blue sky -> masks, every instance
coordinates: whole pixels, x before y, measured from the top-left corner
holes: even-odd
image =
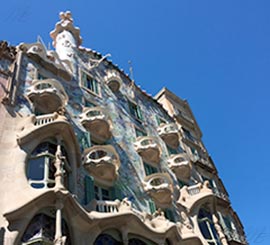
[[[91,48],[104,54],[111,53],[113,62],[128,72],[128,60],[132,60],[135,82],[149,93],[156,94],[164,85],[181,97],[188,99],[204,135],[204,142],[213,158],[230,195],[233,207],[239,215],[245,227],[250,244],[270,245],[270,229],[268,208],[270,199],[269,160],[270,116],[269,112],[270,102],[269,94],[270,68],[270,0],[228,0],[224,1],[208,0],[144,0],[128,1],[124,0],[74,1],[36,1],[32,0],[18,1],[11,0],[2,2],[0,11],[1,39],[7,40],[14,45],[24,42],[35,42],[39,34],[47,45],[50,41],[49,32],[53,29],[60,11],[72,10],[75,25],[80,27],[83,40],[83,46]]]

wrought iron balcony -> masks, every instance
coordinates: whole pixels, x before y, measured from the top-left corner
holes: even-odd
[[[161,208],[170,206],[172,201],[173,189],[173,182],[169,174],[165,173],[155,173],[157,174],[152,174],[145,177],[143,184],[144,185],[144,189],[153,199],[158,207],[162,207]]]
[[[210,182],[206,181],[203,183],[199,183],[195,185],[191,186],[184,186],[180,191],[180,197],[178,201],[178,203],[184,206],[189,210],[191,210],[194,206],[199,205],[207,199],[213,198],[213,192],[209,187],[209,183]]]
[[[87,108],[81,115],[81,122],[84,127],[91,133],[91,136],[94,141],[98,143],[103,143],[107,140],[110,139],[111,135],[110,119],[109,118],[105,112],[101,107],[93,107],[91,108]]]
[[[85,168],[97,181],[104,185],[108,186],[112,186],[115,180],[117,179],[118,175],[118,170],[120,166],[120,160],[118,155],[113,146],[110,145],[102,146],[97,145],[87,149],[86,150],[84,154],[84,163],[83,163]]]
[[[55,112],[60,108],[64,107],[68,100],[68,97],[63,87],[60,82],[55,79],[47,79],[43,80],[34,80],[31,86],[26,90],[26,94],[31,102],[32,102],[36,110],[37,110],[42,113],[46,113],[46,114]]]
[[[142,157],[145,162],[156,163],[158,163],[160,160],[160,156],[161,152],[159,144],[158,145],[157,140],[155,137],[147,136],[142,136],[137,138],[135,143],[134,144],[135,149],[140,156]]]
[[[163,139],[166,144],[175,148],[179,145],[179,137],[178,133],[179,131],[175,123],[170,123],[168,124],[161,124],[158,129],[158,133],[162,139]]]
[[[181,153],[176,155],[171,155],[171,156],[168,160],[168,165],[170,169],[174,172],[177,177],[181,179],[183,178],[185,179],[190,177],[191,173],[191,166],[189,160],[187,160],[187,157],[185,153]]]

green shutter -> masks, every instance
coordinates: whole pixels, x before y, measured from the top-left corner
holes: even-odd
[[[165,209],[164,211],[165,217],[169,220],[173,222],[175,222],[174,216],[172,210],[170,209]]]
[[[123,196],[121,191],[119,187],[114,186],[110,188],[110,192],[111,200],[117,200],[115,199],[122,200],[123,198]]]
[[[139,120],[143,120],[143,118],[141,110],[139,106],[137,106],[137,117]]]
[[[156,211],[156,207],[154,202],[151,200],[148,201],[148,202],[151,214],[152,214]]]
[[[94,182],[93,178],[89,176],[85,176],[85,204],[87,204],[92,200],[94,199]]]

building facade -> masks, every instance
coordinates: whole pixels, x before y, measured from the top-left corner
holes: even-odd
[[[213,162],[201,140],[202,134],[188,103],[164,87],[155,97],[150,96],[139,88],[123,71],[106,58],[93,50],[82,47],[82,40],[79,29],[74,26],[71,12],[60,13],[60,20],[50,34],[55,50],[49,50],[40,42],[29,44],[23,43],[15,47],[2,40],[0,44],[0,137],[1,151],[0,192],[1,196],[0,209],[0,244],[72,244],[79,245],[102,244],[197,245],[201,244],[220,245],[247,244],[241,222],[231,206],[228,194]]]

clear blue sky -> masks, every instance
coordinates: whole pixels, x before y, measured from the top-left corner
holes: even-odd
[[[268,154],[270,153],[269,133],[270,117],[269,111],[270,105],[269,91],[270,71],[270,0],[228,0],[224,1],[210,0],[143,0],[129,1],[125,0],[43,1],[26,0],[22,1],[2,1],[0,12],[1,39],[5,39],[14,45],[24,42],[35,42],[37,35],[41,35],[45,43],[51,42],[49,33],[54,27],[60,11],[72,10],[75,25],[80,27],[84,46],[98,51],[103,54],[110,53],[114,62],[128,72],[128,60],[132,60],[136,83],[154,96],[164,85],[181,97],[188,99],[204,135],[203,139],[218,168],[221,177],[230,194],[232,205],[239,215],[245,227],[250,244],[270,245],[270,215],[268,211],[270,196],[270,162]]]

